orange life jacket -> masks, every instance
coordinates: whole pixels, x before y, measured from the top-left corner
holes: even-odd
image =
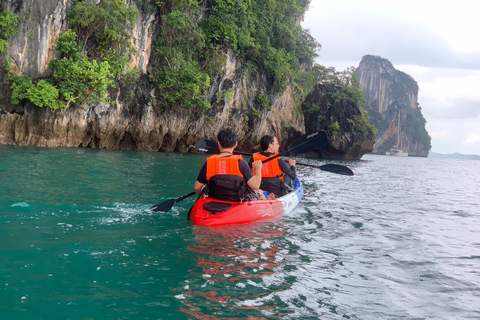
[[[220,157],[217,155],[213,155],[207,159],[207,168],[206,179],[209,180],[212,176],[217,175],[235,175],[239,176],[243,178],[243,176],[240,170],[238,162],[244,158],[240,155],[234,155],[227,157]]]
[[[283,180],[283,172],[280,167],[278,161],[281,160],[279,156],[278,158],[263,164],[262,167],[262,178],[278,178],[282,180]],[[268,159],[277,155],[277,153],[269,157],[264,156],[260,153],[256,153],[252,156],[254,161],[261,160],[262,162]],[[255,170],[252,170],[253,174],[255,174]]]

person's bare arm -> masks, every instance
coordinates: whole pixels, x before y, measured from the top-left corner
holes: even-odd
[[[259,190],[261,183],[261,178],[262,164],[261,160],[257,160],[252,163],[252,167],[255,171],[256,172],[254,176],[247,181],[247,185],[253,190]]]
[[[194,190],[196,194],[200,195],[205,185],[205,184],[202,183],[197,180],[196,179],[194,186]]]

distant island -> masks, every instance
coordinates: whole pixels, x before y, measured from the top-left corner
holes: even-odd
[[[428,157],[429,158],[434,158],[453,159],[457,159],[476,160],[480,160],[480,156],[478,155],[468,155],[457,153],[447,154],[435,153],[430,151]]]

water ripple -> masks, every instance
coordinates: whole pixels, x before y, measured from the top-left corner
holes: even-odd
[[[215,228],[194,227],[185,218],[194,198],[177,203],[170,213],[145,212],[151,205],[189,193],[205,156],[168,153],[144,153],[75,149],[49,150],[0,146],[0,211],[0,269],[2,297],[1,319],[38,318],[76,318],[187,319],[480,319],[480,243],[478,235],[480,228],[480,167],[479,162],[390,157],[367,155],[362,161],[336,162],[351,167],[356,175],[348,177],[299,166],[297,171],[305,187],[305,198],[292,214],[262,223]],[[302,162],[320,165],[328,162],[302,158]]]

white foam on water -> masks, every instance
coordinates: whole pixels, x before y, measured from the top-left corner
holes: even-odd
[[[20,203],[16,203],[10,206],[11,207],[29,207],[30,205],[28,203],[24,202],[18,202]]]

